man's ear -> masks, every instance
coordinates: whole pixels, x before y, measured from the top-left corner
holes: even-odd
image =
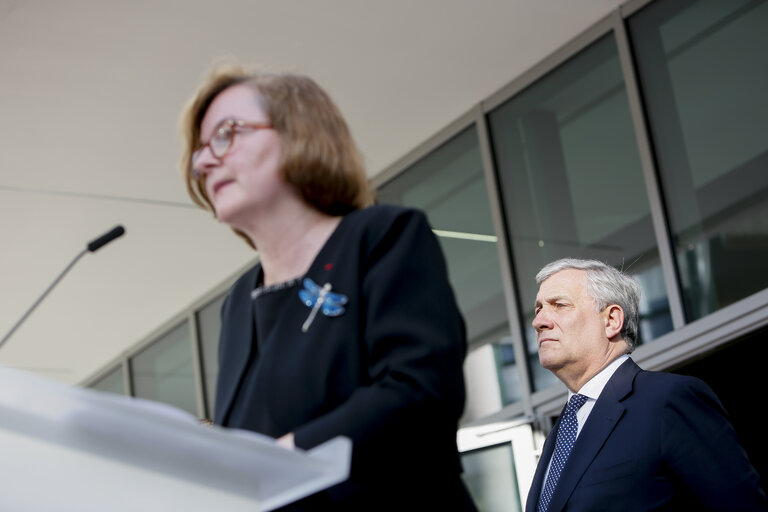
[[[622,308],[616,304],[611,304],[606,307],[604,311],[605,330],[606,336],[609,340],[611,340],[621,333],[624,323],[624,313]]]

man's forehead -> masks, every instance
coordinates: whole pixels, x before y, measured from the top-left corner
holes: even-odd
[[[549,300],[553,297],[558,296],[570,296],[583,293],[585,288],[585,272],[578,269],[564,269],[550,276],[541,283],[537,297],[537,301],[546,299]]]
[[[548,283],[574,283],[583,284],[584,280],[586,276],[586,272],[583,270],[571,268],[566,268],[551,275],[541,283],[541,288]]]

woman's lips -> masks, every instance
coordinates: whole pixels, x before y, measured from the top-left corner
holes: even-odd
[[[222,180],[213,184],[212,188],[213,194],[214,195],[218,194],[220,190],[233,182],[233,180]]]

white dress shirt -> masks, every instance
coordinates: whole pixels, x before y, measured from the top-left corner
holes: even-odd
[[[624,354],[614,360],[586,383],[577,393],[588,397],[588,399],[582,407],[578,410],[577,415],[578,428],[577,433],[577,438],[581,431],[596,402],[605,386],[619,366],[628,359],[630,355]],[[574,393],[569,391],[568,396],[569,400]]]
[[[587,400],[581,408],[577,412],[577,439],[585,423],[602,391],[609,380],[621,364],[629,358],[629,354],[623,354],[615,359],[582,386],[578,393],[587,396]],[[542,482],[546,482],[552,461],[551,457]],[[569,390],[568,393],[568,400],[575,394]],[[544,486],[542,484],[542,492]]]

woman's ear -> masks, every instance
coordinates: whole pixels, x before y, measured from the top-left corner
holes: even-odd
[[[606,337],[611,340],[621,333],[624,323],[624,313],[622,308],[616,304],[611,304],[606,307],[604,311],[605,329]]]

